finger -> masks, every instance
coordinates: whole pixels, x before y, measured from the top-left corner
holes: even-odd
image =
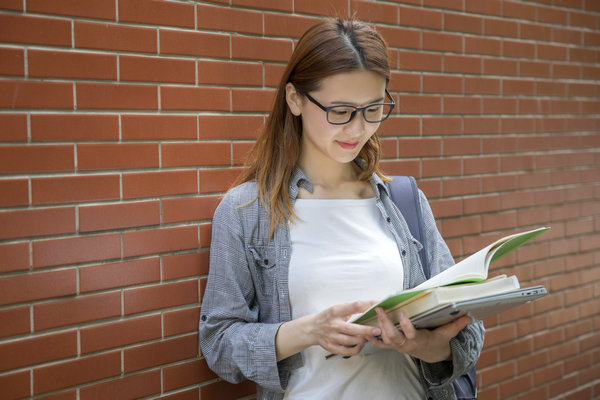
[[[462,316],[456,320],[449,323],[441,326],[436,329],[436,333],[442,334],[445,338],[450,339],[454,337],[472,321],[471,317],[467,316]]]
[[[333,354],[336,354],[342,356],[352,356],[357,354],[361,351],[365,344],[360,344],[353,346],[345,346],[337,344],[331,344],[325,349]]]
[[[416,329],[404,312],[399,312],[399,322],[400,328],[405,336],[408,340],[413,340],[416,336]]]
[[[331,311],[333,315],[340,317],[348,317],[354,314],[360,313],[365,311],[375,303],[374,301],[358,301],[354,302],[341,304],[331,307]]]
[[[388,344],[392,344],[392,340],[400,335],[402,335],[401,341],[404,337],[403,335],[390,320],[382,309],[378,307],[376,310],[377,314],[379,328],[381,329],[381,337],[384,343]]]

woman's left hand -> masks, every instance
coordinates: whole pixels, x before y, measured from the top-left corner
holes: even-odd
[[[377,308],[378,324],[382,332],[379,338],[369,337],[367,339],[370,343],[379,348],[394,349],[400,352],[408,354],[429,363],[437,362],[447,360],[451,358],[450,340],[454,337],[467,325],[471,322],[471,318],[466,315],[450,323],[441,326],[432,330],[415,328],[403,312],[399,312],[399,321],[400,329],[396,327],[381,308]]]

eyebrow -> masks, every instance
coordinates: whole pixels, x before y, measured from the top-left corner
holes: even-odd
[[[359,107],[360,106],[355,103],[354,103],[346,101],[334,101],[330,103],[333,105],[349,105],[357,107]],[[384,101],[385,97],[380,97],[369,102],[365,103],[365,105],[369,105],[378,103],[382,103]]]

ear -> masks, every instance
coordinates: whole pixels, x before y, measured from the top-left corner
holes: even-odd
[[[303,102],[301,97],[295,88],[293,84],[288,82],[285,87],[286,91],[286,101],[289,108],[292,114],[296,116],[300,116],[302,112],[302,106]]]

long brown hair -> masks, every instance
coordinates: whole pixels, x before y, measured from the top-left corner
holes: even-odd
[[[240,176],[235,184],[256,180],[258,187],[258,197],[270,215],[270,236],[272,236],[278,224],[295,219],[295,214],[289,197],[288,184],[300,154],[302,127],[301,119],[290,112],[286,100],[286,83],[291,82],[298,93],[303,94],[319,89],[322,79],[335,74],[360,70],[373,71],[386,79],[386,87],[390,77],[387,45],[379,33],[373,28],[357,20],[336,18],[325,20],[307,30],[297,44],[278,87],[272,110],[261,133],[249,154],[245,170]],[[359,156],[366,163],[358,179],[367,181],[374,172],[383,179],[388,180],[379,170],[380,146],[378,135],[374,134],[360,151]]]

